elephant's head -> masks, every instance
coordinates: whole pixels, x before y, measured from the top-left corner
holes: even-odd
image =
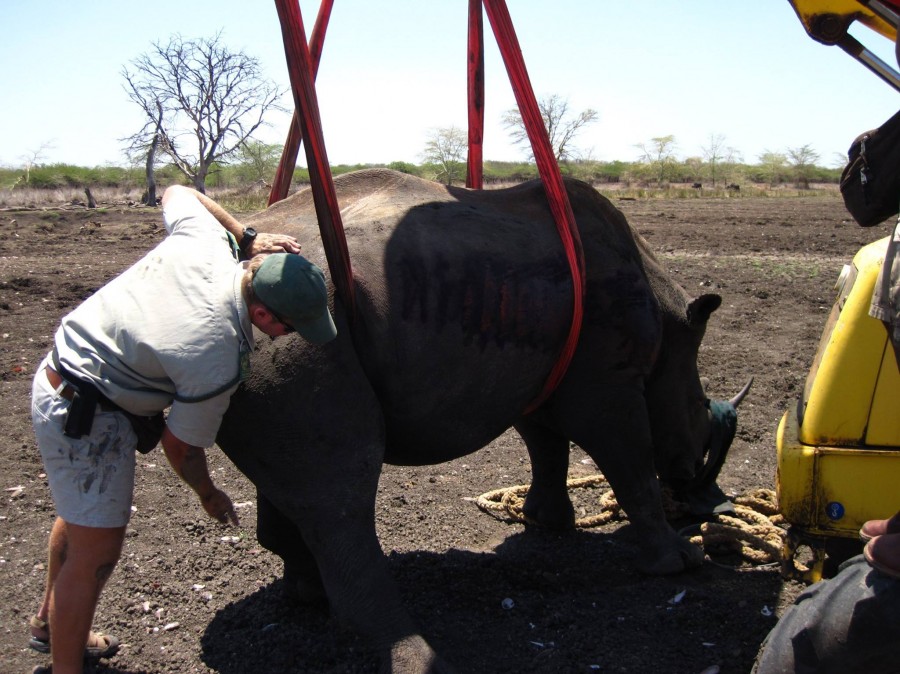
[[[732,508],[715,482],[725,459],[736,429],[736,408],[748,391],[752,380],[732,400],[709,400],[698,372],[697,357],[708,319],[721,303],[720,295],[706,294],[688,302],[683,316],[664,311],[664,337],[659,356],[647,385],[647,398],[657,473],[664,484],[672,488],[679,499],[688,503],[697,515]]]

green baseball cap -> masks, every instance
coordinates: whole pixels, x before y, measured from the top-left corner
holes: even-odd
[[[285,321],[305,339],[311,343],[322,344],[334,339],[337,334],[336,328],[328,308],[328,299],[325,279],[321,269],[300,255],[288,253],[269,254],[263,261],[252,280],[252,286],[255,296],[280,319]]]

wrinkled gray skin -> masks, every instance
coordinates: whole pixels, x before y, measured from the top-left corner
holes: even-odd
[[[586,450],[607,477],[643,545],[636,564],[649,573],[675,573],[702,563],[701,551],[678,536],[664,520],[657,478],[689,479],[701,465],[709,428],[707,402],[696,368],[697,351],[709,316],[721,299],[711,294],[692,300],[665,275],[643,241],[604,197],[582,182],[566,181],[584,247],[587,278],[584,320],[576,353],[558,389],[538,410],[524,417],[522,412],[539,395],[569,330],[572,307],[572,282],[557,230],[539,181],[503,190],[473,191],[448,187],[382,169],[339,176],[336,187],[356,282],[357,314],[352,330],[340,301],[333,307],[340,335],[331,343],[316,347],[295,336],[261,344],[253,358],[251,377],[233,398],[218,444],[260,490],[259,541],[285,559],[286,578],[306,601],[326,598],[332,610],[383,651],[386,672],[449,671],[421,637],[399,599],[375,533],[373,505],[382,464],[430,465],[475,452],[513,425],[525,440],[533,467],[533,481],[525,506],[529,518],[552,527],[572,526],[573,510],[565,487],[570,440]],[[245,221],[260,231],[297,235],[308,258],[327,270],[311,194],[308,189]]]

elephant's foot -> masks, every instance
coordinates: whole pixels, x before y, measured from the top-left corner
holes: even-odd
[[[439,658],[428,643],[420,635],[411,635],[393,644],[390,650],[389,656],[382,661],[381,674],[452,674],[455,670]]]
[[[565,488],[558,490],[545,489],[533,484],[526,496],[523,508],[523,513],[528,520],[545,527],[559,530],[573,528],[575,522],[574,509]]]
[[[642,572],[651,575],[670,575],[701,566],[704,559],[703,550],[677,534],[671,528],[667,527],[668,531],[651,534],[641,535],[638,542],[639,550],[635,566]]]
[[[292,601],[308,607],[326,610],[329,603],[325,590],[318,572],[308,573],[298,565],[285,561],[283,578],[284,584],[284,593],[286,598]]]

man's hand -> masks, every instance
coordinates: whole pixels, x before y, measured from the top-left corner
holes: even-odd
[[[227,494],[220,489],[216,488],[213,492],[201,499],[201,503],[205,511],[212,517],[222,523],[230,523],[236,526],[239,525],[239,520],[231,500]]]
[[[301,246],[295,237],[281,234],[259,233],[246,252],[249,257],[264,253],[279,253],[284,252],[298,254],[301,250]]]
[[[174,470],[197,494],[205,511],[212,517],[223,523],[238,524],[238,519],[230,498],[213,484],[209,473],[204,450],[199,447],[193,446],[180,440],[166,427],[163,431],[161,441],[165,455]]]

